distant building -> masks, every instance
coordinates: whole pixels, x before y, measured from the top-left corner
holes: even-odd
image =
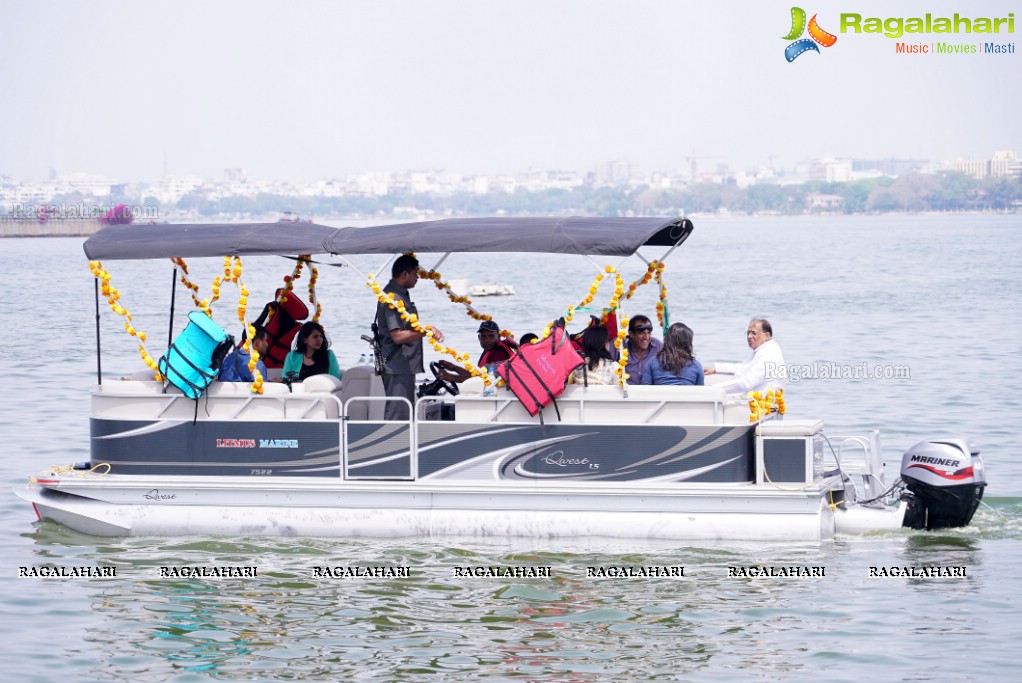
[[[104,197],[110,195],[112,187],[115,183],[111,180],[102,176],[90,175],[83,173],[76,173],[66,176],[60,176],[53,181],[57,186],[62,186],[66,192],[78,192],[84,195],[90,195],[96,197]]]
[[[621,185],[626,184],[631,180],[633,173],[633,167],[631,163],[627,161],[618,160],[602,162],[598,167],[596,179],[597,184],[604,185]]]
[[[811,193],[806,197],[807,209],[810,213],[827,213],[841,210],[844,203],[844,199],[841,195],[818,193]]]
[[[823,158],[810,164],[807,173],[808,179],[812,181],[818,181],[831,183],[838,182],[847,182],[851,180],[852,176],[852,162],[849,160],[839,160],[831,158]]]
[[[1003,150],[995,152],[990,163],[990,175],[994,177],[1019,177],[1022,173],[1022,159],[1016,156],[1014,151]]]
[[[991,159],[959,159],[953,162],[949,166],[951,170],[963,173],[977,179],[983,179],[989,177],[1018,177],[1022,172],[1022,162],[1013,151],[1002,150],[995,152]]]
[[[880,175],[896,177],[923,170],[929,164],[929,160],[901,159],[887,158],[889,159],[874,160],[852,159],[852,171],[858,173],[873,171],[879,171]]]

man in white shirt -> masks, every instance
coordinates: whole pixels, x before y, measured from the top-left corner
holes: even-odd
[[[765,391],[783,386],[782,379],[786,370],[782,353],[778,343],[772,339],[772,327],[766,319],[756,319],[751,321],[747,330],[748,344],[753,353],[745,363],[716,363],[713,367],[704,369],[705,375],[720,374],[733,375],[733,379],[721,384],[727,393],[739,393],[744,394],[751,391]]]

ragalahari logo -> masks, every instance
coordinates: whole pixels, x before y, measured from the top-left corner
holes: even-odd
[[[794,61],[798,57],[809,50],[820,52],[817,44],[824,47],[831,47],[838,41],[836,36],[823,30],[817,23],[817,15],[813,15],[808,24],[808,31],[810,38],[800,38],[806,30],[806,12],[799,7],[791,7],[791,31],[782,39],[794,41],[785,48],[784,54],[786,59],[789,63]]]

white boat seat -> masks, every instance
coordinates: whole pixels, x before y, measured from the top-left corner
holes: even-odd
[[[371,420],[375,421],[384,419],[384,412],[385,402],[381,400],[365,401],[358,401],[356,397],[385,397],[385,393],[381,377],[375,374],[375,367],[371,365],[362,365],[349,368],[343,372],[343,379],[339,396],[342,406],[346,406],[348,420],[360,421]]]
[[[576,424],[743,424],[748,422],[747,402],[728,399],[721,387],[703,386],[629,386],[627,399],[619,386],[595,385],[569,385],[557,400],[557,410],[550,404],[543,411],[544,421],[557,423],[559,410],[561,423]],[[540,418],[531,416],[510,392],[500,388],[494,397],[472,396],[458,396],[455,420],[462,422],[535,422]]]

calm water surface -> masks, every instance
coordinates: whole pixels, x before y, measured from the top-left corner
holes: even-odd
[[[3,348],[0,415],[6,447],[0,467],[7,492],[0,493],[2,542],[0,645],[6,681],[516,680],[554,681],[689,680],[983,681],[1015,678],[1021,618],[1022,465],[1017,455],[1022,374],[1019,365],[1022,216],[906,216],[870,218],[704,218],[668,265],[672,318],[695,329],[697,355],[704,363],[745,357],[744,326],[751,316],[769,317],[789,364],[908,368],[908,379],[807,379],[788,387],[790,415],[822,418],[832,434],[880,428],[890,477],[895,476],[902,451],[923,438],[950,434],[977,438],[988,468],[987,503],[970,528],[942,533],[899,532],[816,544],[658,544],[581,539],[568,543],[451,539],[426,541],[227,538],[97,539],[38,522],[8,488],[49,465],[88,459],[87,390],[95,380],[93,284],[78,239],[5,239],[0,311],[12,338]],[[440,268],[446,277],[513,284],[519,295],[475,302],[518,334],[534,330],[585,295],[596,269],[583,259],[506,255],[454,255]],[[326,325],[342,364],[352,364],[365,349],[358,340],[372,316],[372,299],[351,269],[323,267],[319,287]],[[165,346],[171,272],[165,263],[106,263],[138,327],[149,332],[154,356]],[[425,283],[414,294],[424,319],[443,329],[453,346],[475,353],[475,324]],[[116,318],[102,311],[103,371],[109,378],[143,367]],[[812,579],[728,579],[727,567],[752,564],[825,566],[826,576]],[[246,259],[244,275],[254,307],[272,292],[287,268],[279,259]],[[159,578],[160,566],[215,564],[258,567],[258,579]],[[553,567],[551,579],[457,578],[456,566],[528,565]],[[17,578],[19,566],[117,566],[115,579]],[[589,578],[586,567],[684,565],[682,579]],[[966,566],[966,578],[918,579],[869,577],[870,566]],[[409,567],[409,578],[341,579],[314,576],[314,567],[353,565]],[[206,294],[220,260],[194,260],[190,272]],[[652,314],[655,292],[641,290],[628,312]],[[223,320],[233,320],[237,294],[224,287]],[[384,259],[358,259],[359,269],[376,270]],[[623,268],[631,280],[644,270],[636,260]],[[597,301],[609,299],[611,285],[605,284]]]

